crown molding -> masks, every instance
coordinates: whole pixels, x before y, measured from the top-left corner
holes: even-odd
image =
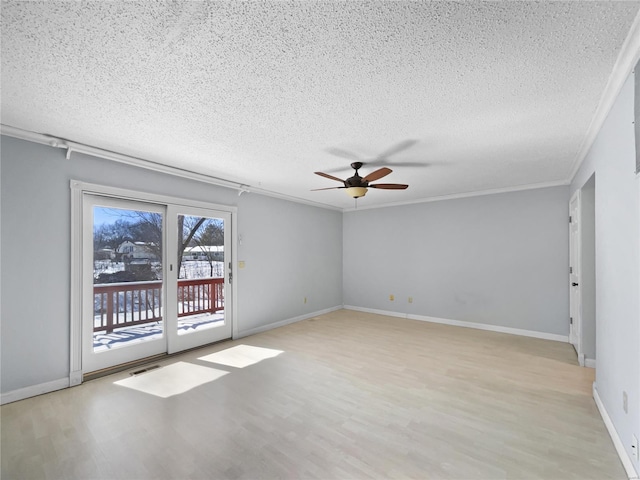
[[[627,36],[623,43],[619,54],[600,99],[598,106],[584,138],[573,162],[568,178],[569,183],[573,180],[591,148],[621,90],[629,75],[633,70],[640,57],[640,10],[636,16]]]
[[[522,185],[511,187],[459,193],[455,194],[432,197],[402,202],[398,202],[368,206],[359,206],[356,208],[350,208],[342,210],[346,212],[385,208],[433,202],[450,200],[496,194],[507,193],[529,190],[555,187],[560,186],[567,186],[570,182],[565,180],[557,181]]]

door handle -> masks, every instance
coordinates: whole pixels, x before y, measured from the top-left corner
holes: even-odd
[[[578,283],[574,282],[572,282],[572,286],[575,286],[573,287],[580,285]]]

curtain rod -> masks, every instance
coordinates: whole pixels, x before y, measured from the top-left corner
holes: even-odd
[[[66,158],[70,159],[72,152],[88,155],[156,171],[208,183],[214,185],[237,190],[243,193],[250,190],[249,186],[208,175],[165,165],[148,160],[103,149],[57,137],[50,135],[33,132],[2,124],[0,130],[3,135],[9,136],[42,144],[48,145],[54,148],[67,149]]]

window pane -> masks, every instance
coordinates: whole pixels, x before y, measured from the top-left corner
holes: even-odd
[[[224,252],[224,219],[215,218],[178,215],[178,226],[179,249],[178,256],[178,335],[184,335],[224,324],[224,279],[225,275]]]

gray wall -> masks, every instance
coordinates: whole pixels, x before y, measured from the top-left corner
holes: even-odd
[[[640,287],[640,177],[635,175],[634,100],[634,79],[632,74],[624,85],[592,147],[570,186],[572,192],[583,187],[594,173],[596,182],[595,203],[596,309],[596,389],[630,457],[631,453],[630,442],[632,434],[640,437]],[[622,394],[627,391],[629,410],[626,414],[622,407]],[[640,468],[637,461],[633,460],[637,472]]]
[[[78,180],[238,207],[238,228],[245,241],[238,249],[239,257],[247,262],[245,270],[236,270],[238,285],[238,324],[240,332],[342,304],[342,249],[342,213],[250,194],[240,196],[234,191],[75,153],[67,161],[63,150],[6,137],[1,138],[1,282],[2,288],[1,317],[1,389],[2,393],[67,377],[69,373],[70,289],[70,179]],[[308,304],[303,304],[303,295],[309,296]],[[313,271],[315,275],[304,275],[303,271]]]
[[[595,176],[594,174],[581,190],[581,223],[580,227],[581,235],[581,266],[580,273],[582,313],[582,347],[585,357],[592,360],[596,360],[596,287],[595,254]]]
[[[236,269],[240,287],[239,298],[243,300],[239,308],[242,330],[249,330],[304,314],[342,305],[342,213],[252,194],[243,194],[238,201],[240,211],[238,232],[242,239],[238,249],[238,261],[245,261],[245,269]]]
[[[344,214],[344,301],[346,305],[508,327],[562,335],[568,335],[568,187],[548,188],[369,210],[352,211]],[[389,294],[395,295],[395,301],[389,301]],[[407,303],[411,295],[413,303]]]

